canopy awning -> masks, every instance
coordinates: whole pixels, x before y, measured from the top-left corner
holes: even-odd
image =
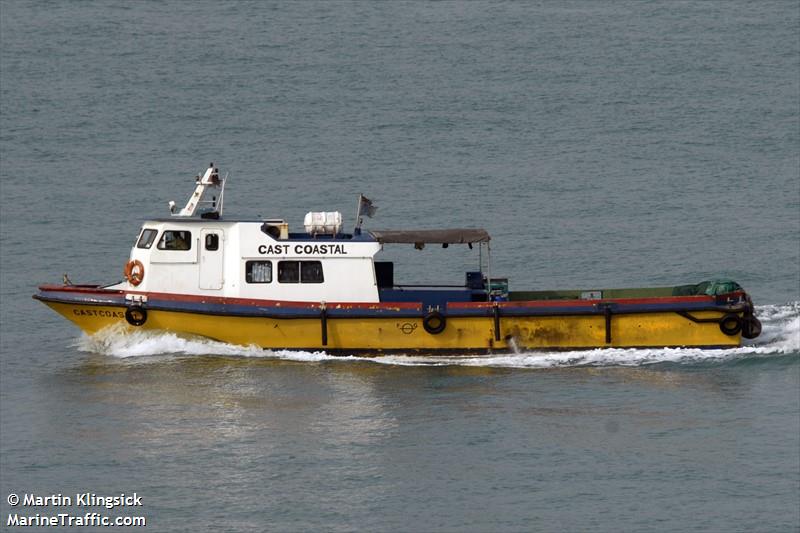
[[[455,229],[425,230],[380,230],[370,231],[372,236],[381,243],[432,244],[464,244],[488,242],[490,237],[487,231],[483,229],[463,228],[457,228]]]

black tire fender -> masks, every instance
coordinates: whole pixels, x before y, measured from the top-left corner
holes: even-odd
[[[742,336],[748,339],[752,339],[756,338],[760,335],[762,331],[762,327],[761,323],[756,317],[751,316],[745,318],[742,324]]]
[[[140,306],[133,306],[127,308],[125,312],[125,318],[128,323],[134,326],[142,326],[147,320],[147,310]]]
[[[423,327],[427,333],[434,335],[441,333],[446,327],[446,318],[440,311],[432,311],[425,315],[423,319]]]
[[[719,322],[719,327],[722,332],[727,335],[732,336],[738,334],[742,329],[742,319],[738,315],[730,313],[722,317]]]

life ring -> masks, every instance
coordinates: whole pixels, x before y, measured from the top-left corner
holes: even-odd
[[[753,339],[757,337],[761,334],[762,330],[762,326],[760,321],[753,316],[749,316],[744,318],[742,325],[742,336],[748,339]]]
[[[126,309],[125,314],[126,321],[130,324],[134,326],[142,326],[146,322],[147,318],[147,310],[140,306],[133,306]]]
[[[726,314],[719,322],[719,327],[722,332],[727,335],[732,336],[738,334],[742,329],[742,320],[738,315],[734,314]]]
[[[432,311],[423,317],[423,328],[430,334],[440,334],[446,327],[446,318],[440,311]]]
[[[142,262],[138,260],[132,260],[125,265],[124,276],[129,283],[134,286],[138,286],[142,281],[144,277],[144,267]]]

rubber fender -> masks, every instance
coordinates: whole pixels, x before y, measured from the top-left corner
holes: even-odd
[[[440,334],[446,327],[446,318],[440,311],[432,311],[423,317],[423,329],[430,334]]]
[[[762,331],[762,327],[761,323],[756,317],[750,316],[751,317],[746,317],[742,324],[742,336],[748,339],[753,339],[759,336]]]
[[[721,331],[725,334],[731,336],[738,334],[742,329],[742,320],[738,315],[734,314],[727,314],[720,320],[719,325]]]
[[[140,306],[133,306],[126,309],[125,315],[126,321],[130,324],[134,326],[142,326],[146,322],[147,318],[147,310]]]

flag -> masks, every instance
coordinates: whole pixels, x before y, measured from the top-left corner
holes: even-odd
[[[372,218],[377,210],[377,207],[373,205],[372,201],[361,194],[360,197],[358,215],[360,217],[364,215]]]

